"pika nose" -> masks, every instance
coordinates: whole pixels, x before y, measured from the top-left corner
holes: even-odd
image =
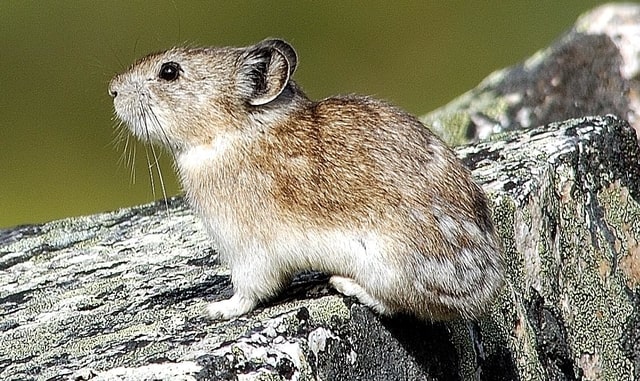
[[[119,79],[119,75],[117,75],[109,82],[108,89],[108,93],[110,97],[115,98],[118,94],[119,82],[118,77]]]

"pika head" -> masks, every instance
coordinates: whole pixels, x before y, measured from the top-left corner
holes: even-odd
[[[178,151],[212,141],[215,135],[248,123],[248,118],[261,106],[280,107],[286,102],[274,102],[275,98],[282,97],[297,66],[297,54],[289,44],[280,40],[268,40],[248,48],[176,48],[147,56],[137,61],[124,73],[114,77],[109,86],[109,94],[113,97],[117,116],[129,126],[134,134],[140,139],[157,142]]]

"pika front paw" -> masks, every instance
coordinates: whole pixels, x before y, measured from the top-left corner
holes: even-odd
[[[257,302],[249,298],[244,297],[237,294],[235,294],[229,299],[208,304],[207,309],[209,315],[212,319],[219,320],[228,320],[245,314],[253,310]]]

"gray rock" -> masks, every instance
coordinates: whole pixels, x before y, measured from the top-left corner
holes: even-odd
[[[424,116],[423,121],[434,128],[448,143],[455,145],[484,139],[495,133],[517,129],[525,129],[581,116],[615,114],[630,122],[640,135],[640,34],[640,4],[604,4],[579,18],[573,28],[549,47],[538,52],[521,64],[494,72],[473,89],[457,98],[447,105]]]
[[[328,288],[325,275],[302,273],[282,296],[248,316],[227,322],[208,322],[204,312],[205,303],[232,295],[228,270],[218,264],[201,226],[180,198],[115,212],[22,227],[0,233],[0,377],[5,380],[173,380],[240,379],[274,380],[393,379],[403,380],[438,379],[630,379],[640,376],[640,349],[638,289],[640,282],[640,204],[640,152],[631,126],[612,116],[576,119],[523,132],[504,134],[500,139],[457,149],[460,155],[489,194],[509,265],[508,284],[488,316],[476,322],[425,323],[408,317],[381,318],[352,300],[343,298]]]

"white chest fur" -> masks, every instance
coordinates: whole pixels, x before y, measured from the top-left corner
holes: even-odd
[[[221,137],[214,140],[211,144],[193,147],[177,155],[176,162],[181,181],[187,197],[194,210],[201,218],[215,244],[224,257],[237,246],[236,240],[242,235],[239,216],[243,214],[243,210],[238,204],[239,195],[235,178],[237,174],[237,161],[233,138]]]
[[[176,159],[181,173],[194,172],[200,172],[204,167],[208,167],[225,161],[225,157],[228,157],[234,144],[234,139],[226,136],[222,136],[215,139],[208,145],[201,145],[189,148],[179,154]]]

